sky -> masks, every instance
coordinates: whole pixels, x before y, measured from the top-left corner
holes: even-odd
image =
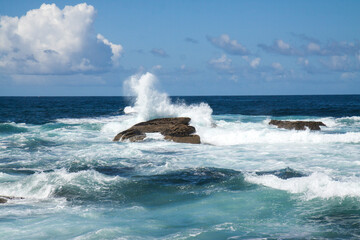
[[[74,1],[0,0],[0,96],[120,96],[129,94],[123,83],[132,75],[150,72],[157,76],[159,89],[173,96],[196,95],[291,95],[324,94],[360,94],[360,1],[352,0],[275,1],[207,0],[170,0]]]

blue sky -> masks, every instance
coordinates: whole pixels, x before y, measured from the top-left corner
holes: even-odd
[[[127,94],[122,83],[131,75],[141,72],[152,72],[159,78],[159,89],[173,95],[240,95],[317,94],[360,94],[360,1],[210,1],[168,1],[38,1],[0,0],[0,96],[117,96]]]

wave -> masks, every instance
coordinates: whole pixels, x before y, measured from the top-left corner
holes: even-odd
[[[25,124],[7,123],[0,123],[0,134],[11,134],[27,132],[29,130],[23,126],[25,126]]]
[[[63,198],[69,201],[113,201],[128,204],[138,203],[142,205],[158,205],[197,198],[201,198],[218,191],[245,191],[253,189],[260,185],[288,192],[292,194],[300,194],[306,201],[316,198],[327,199],[337,197],[343,198],[348,197],[360,198],[360,182],[358,177],[351,177],[334,179],[324,173],[317,172],[307,175],[289,168],[272,171],[254,172],[242,172],[229,169],[213,168],[204,167],[183,169],[155,175],[135,175],[124,177],[119,176],[134,169],[123,169],[108,167],[99,167],[95,169],[85,170],[79,169],[75,172],[60,169],[48,172],[39,172],[23,177],[10,175],[6,173],[0,173],[0,195],[37,200],[56,198]]]
[[[21,198],[38,200],[56,198],[63,198],[69,201],[114,201],[122,203],[161,204],[206,196],[211,193],[222,189],[241,190],[245,190],[254,186],[245,182],[242,173],[234,170],[211,168],[193,168],[167,172],[163,174],[147,175],[134,175],[126,178],[118,176],[134,169],[120,169],[116,167],[97,167],[90,170],[78,170],[69,171],[65,169],[61,169],[45,172],[36,172],[27,176],[26,175],[14,177],[11,174],[1,173],[0,178],[0,195],[17,197]],[[6,181],[1,181],[1,179],[6,179]]]
[[[54,197],[60,190],[67,186],[77,190],[79,195],[87,191],[91,191],[109,183],[115,183],[121,179],[119,176],[110,176],[104,175],[93,170],[82,171],[73,173],[68,172],[64,169],[60,169],[48,172],[40,172],[24,177],[17,181],[0,183],[0,195],[9,196],[22,197],[28,199],[45,199]]]
[[[342,179],[334,179],[324,173],[319,172],[315,172],[310,175],[299,178],[282,179],[274,175],[260,175],[249,174],[245,177],[246,181],[256,184],[260,184],[272,188],[286,191],[293,194],[301,194],[305,200],[310,200],[315,198],[330,199],[328,198],[338,197],[342,198],[349,197],[353,197],[360,198],[360,179],[357,177],[350,177]]]

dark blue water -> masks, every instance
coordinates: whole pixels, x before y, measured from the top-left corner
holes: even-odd
[[[328,116],[335,117],[360,116],[360,95],[322,95],[312,96],[306,95],[304,96],[202,96],[172,97],[172,102],[183,102],[190,104],[204,102],[208,103],[213,110],[213,115],[231,114],[254,115],[287,116]],[[134,101],[134,98],[116,97],[0,97],[0,122],[11,122],[22,123],[41,124],[61,118],[77,118],[107,116],[115,116],[121,114],[123,109]]]

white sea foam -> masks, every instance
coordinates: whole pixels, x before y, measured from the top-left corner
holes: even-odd
[[[68,118],[56,119],[55,121],[60,123],[69,124],[91,124],[106,123],[110,122],[121,121],[123,118],[123,116],[111,116],[107,117],[103,117],[85,118]]]
[[[360,121],[360,116],[350,116],[352,117],[347,117],[337,118],[340,120],[349,120],[356,121]]]
[[[309,200],[315,198],[322,198],[326,199],[334,197],[360,197],[360,179],[356,177],[350,177],[342,179],[336,180],[333,179],[326,174],[318,172],[313,172],[310,176],[304,177],[286,179],[281,179],[273,175],[264,175],[260,176],[254,175],[250,175],[246,176],[246,180],[250,182],[281,190],[284,190],[294,194],[302,194],[305,199]]]
[[[203,143],[206,143],[216,145],[232,145],[256,143],[268,143],[272,144],[277,143],[360,143],[360,132],[334,133],[318,132],[306,130],[307,131],[302,131],[278,129],[263,122],[261,123],[248,123],[234,122],[216,121],[217,127],[215,128],[208,128],[200,127],[197,129]]]
[[[25,177],[18,181],[10,182],[0,182],[0,195],[9,196],[22,197],[28,199],[44,199],[48,198],[52,196],[55,190],[62,186],[67,185],[77,186],[82,189],[87,188],[95,188],[105,184],[120,180],[122,179],[117,176],[113,177],[104,175],[93,170],[82,171],[74,173],[68,173],[65,169],[61,169],[53,172],[46,172],[36,173],[32,175]]]

